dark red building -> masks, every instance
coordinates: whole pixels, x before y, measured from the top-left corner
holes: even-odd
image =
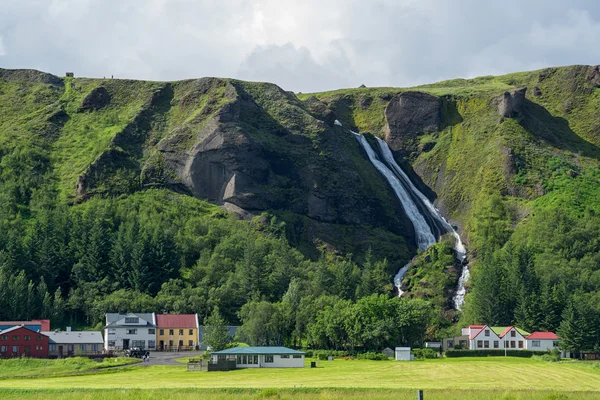
[[[14,327],[0,331],[0,358],[22,357],[43,358],[48,358],[49,340],[47,336],[23,326],[16,326]]]

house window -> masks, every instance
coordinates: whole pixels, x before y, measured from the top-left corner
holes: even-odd
[[[41,335],[37,335],[36,338],[37,341],[41,341],[42,340],[42,336]]]
[[[477,343],[477,348],[482,348],[483,346],[483,342],[482,340],[478,340]]]
[[[92,349],[90,349],[94,352],[97,352],[98,350],[98,344],[92,344]]]
[[[193,345],[193,340],[189,340],[188,343],[188,344],[191,348]]]
[[[173,347],[174,343],[174,341],[173,340],[169,340],[169,347]]]
[[[183,347],[184,343],[183,340],[179,340],[179,347]]]
[[[288,359],[289,357],[289,355],[281,355],[280,358],[285,359],[283,358]]]
[[[559,342],[557,341],[553,341],[553,347],[559,347]]]
[[[302,358],[302,355],[293,355],[293,358],[298,359]]]
[[[148,328],[148,334],[153,335],[155,334],[155,330],[154,328],[150,328],[149,330]]]
[[[159,335],[164,335],[164,329],[160,329],[159,331]]]
[[[486,340],[484,342],[484,348],[487,348],[485,349],[489,348],[489,342],[490,341]]]
[[[453,348],[454,346],[454,341],[452,340],[448,340],[447,343],[447,348]]]
[[[539,340],[533,340],[532,343],[532,347],[539,347],[537,348],[541,347],[540,342]]]
[[[521,349],[523,348],[523,341],[518,341],[518,348]]]
[[[43,350],[43,345],[36,345],[36,350]]]
[[[56,345],[54,344],[49,344],[49,351],[51,352],[55,352],[56,350]]]
[[[20,336],[16,335],[12,337],[13,341],[16,341],[20,340]]]
[[[139,318],[135,317],[126,317],[125,319],[125,323],[128,324],[138,324],[139,322]]]
[[[499,348],[499,341],[494,341],[493,344],[494,348],[497,349]]]
[[[74,350],[74,345],[70,344],[67,346],[68,351],[71,352]]]
[[[12,347],[12,352],[13,354],[17,354],[18,352],[18,346],[14,345]]]
[[[148,340],[148,348],[151,349],[155,349],[156,347],[156,341],[154,340]]]
[[[108,328],[108,333],[109,335],[116,334],[116,329],[114,328],[110,328],[109,330]]]
[[[264,358],[264,362],[267,363],[273,363],[273,356],[271,355],[265,355]]]
[[[254,364],[253,361],[253,356],[251,355],[248,356],[247,364],[250,365]]]
[[[489,330],[485,330],[485,336],[488,337],[490,336],[490,331]]]
[[[259,364],[259,356],[257,355],[252,356],[254,357],[254,364],[257,365]]]
[[[504,341],[504,348],[509,348],[509,342],[508,341]]]
[[[31,340],[31,336],[27,335],[24,335],[24,340],[27,341]]]
[[[179,333],[180,337],[182,335],[184,335],[184,330],[183,329],[179,329]]]
[[[194,335],[194,333],[193,329],[189,329],[189,335],[192,336]]]
[[[515,341],[511,341],[510,344],[511,344],[511,348],[515,348],[516,346],[515,345]]]
[[[3,345],[0,348],[0,352],[2,353],[6,353],[7,351],[7,346]]]
[[[137,329],[127,329],[126,332],[126,334],[130,335],[134,335],[137,334]]]
[[[84,351],[86,351],[86,344],[80,344],[79,346],[79,350]]]
[[[247,356],[245,355],[242,356],[242,360],[241,364],[245,364],[249,363],[247,361]]]
[[[173,336],[174,334],[174,330],[172,329],[169,330],[169,335]]]
[[[516,337],[516,333],[513,329],[511,332],[511,337]]]
[[[8,340],[8,336],[7,335],[3,335],[2,337],[1,335],[1,340],[6,341]]]
[[[109,347],[113,347],[115,346],[115,342],[116,341],[112,340],[107,342]]]
[[[144,348],[145,346],[145,341],[143,340],[132,340],[132,347]]]

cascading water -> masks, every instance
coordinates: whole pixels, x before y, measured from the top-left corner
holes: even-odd
[[[389,147],[385,141],[376,138],[384,162],[381,161],[364,136],[353,132],[356,138],[367,154],[370,161],[389,183],[402,205],[408,217],[413,224],[418,247],[422,251],[426,250],[429,246],[437,242],[443,234],[450,233],[455,239],[454,249],[458,258],[462,264],[466,257],[466,250],[457,232],[443,217],[439,211],[423,193],[419,191],[395,160]],[[465,264],[459,280],[457,290],[453,298],[455,308],[460,310],[464,303],[465,289],[465,283],[469,277],[469,266]],[[410,266],[410,262],[401,268],[394,278],[394,283],[398,290],[400,297],[403,293],[400,284]]]

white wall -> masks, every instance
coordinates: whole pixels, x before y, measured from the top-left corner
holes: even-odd
[[[411,355],[410,349],[408,350],[395,350],[395,360],[402,361],[408,361],[412,360]]]
[[[134,347],[133,341],[144,341],[145,347],[147,349],[152,349],[156,348],[156,328],[149,327],[146,325],[142,327],[134,325],[126,328],[106,328],[104,332],[105,344],[105,349],[108,350],[114,349],[113,347],[109,347],[108,342],[111,341],[115,341],[115,348],[122,349],[123,345],[123,339],[129,339],[129,348]],[[127,330],[131,329],[137,329],[137,334],[127,334]],[[149,347],[149,341],[154,341],[154,347]],[[148,333],[150,329],[155,331],[153,334]],[[113,331],[115,333],[108,333]]]
[[[555,340],[543,339],[527,339],[527,348],[528,350],[537,351],[546,351],[551,350],[559,347],[552,344]],[[541,346],[537,347],[533,347],[533,343],[535,341],[539,341]],[[557,343],[559,341],[557,340],[556,340]]]
[[[296,358],[295,359],[293,355],[289,355],[289,358],[285,358],[280,355],[273,355],[273,362],[265,363],[265,355],[259,355],[258,358],[259,364],[236,364],[240,368],[304,368],[304,355],[301,355],[300,358]],[[236,358],[237,361],[237,355]]]

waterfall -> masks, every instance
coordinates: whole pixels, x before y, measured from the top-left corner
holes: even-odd
[[[370,161],[385,178],[392,187],[414,227],[418,247],[422,251],[439,240],[442,235],[449,233],[455,238],[454,248],[457,258],[462,264],[466,257],[466,250],[457,232],[445,219],[432,203],[412,182],[408,176],[396,162],[390,149],[386,142],[379,138],[376,138],[383,161],[380,160],[377,154],[362,135],[353,132],[361,145],[365,150]],[[460,310],[464,303],[465,289],[465,283],[469,277],[468,265],[464,264],[459,280],[457,290],[453,298],[455,308]],[[409,263],[402,267],[394,277],[394,284],[402,296],[401,283],[411,263]]]

